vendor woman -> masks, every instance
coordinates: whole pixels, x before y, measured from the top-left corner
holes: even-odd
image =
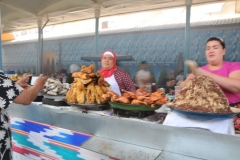
[[[212,37],[207,40],[206,45],[206,49],[205,54],[208,64],[200,68],[199,69],[199,74],[208,76],[216,82],[220,87],[223,91],[227,98],[228,98],[230,106],[235,106],[239,104],[240,102],[240,62],[230,62],[224,61],[224,55],[226,54],[225,43],[221,38],[216,37]],[[183,81],[180,85],[182,88],[187,83],[194,78],[194,74],[190,74],[185,81]]]
[[[103,76],[105,81],[107,81],[110,85],[111,90],[120,95],[121,97],[122,93],[121,90],[123,89],[129,91],[135,92],[135,86],[132,80],[128,74],[128,73],[116,66],[116,54],[112,51],[105,51],[102,55],[101,63],[102,67],[100,71],[101,72]]]
[[[207,40],[206,45],[206,49],[205,54],[208,64],[198,69],[199,75],[204,75],[208,76],[218,84],[228,99],[230,106],[234,106],[240,102],[240,62],[230,62],[224,61],[224,55],[226,54],[225,43],[221,38],[216,37],[212,37]],[[235,134],[234,127],[232,119],[208,120],[189,119],[189,118],[181,116],[175,113],[171,112],[167,116],[163,124],[166,125],[181,127],[190,127],[206,129],[216,133],[226,134],[233,135]],[[180,87],[183,87],[190,81],[194,78],[194,74],[190,74],[185,81],[181,82]]]

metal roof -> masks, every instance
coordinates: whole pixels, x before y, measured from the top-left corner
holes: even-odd
[[[94,18],[94,5],[99,4],[101,11],[101,17],[129,13],[150,10],[182,6],[185,6],[186,3],[185,0],[0,0],[1,8],[1,19],[3,27],[3,32],[10,32],[28,29],[37,28],[37,20],[43,19],[43,23],[49,20],[47,25],[51,25],[58,24],[75,21],[87,19]],[[232,0],[192,0],[192,4],[196,4],[229,1],[234,1]],[[187,1],[191,0],[186,0]]]

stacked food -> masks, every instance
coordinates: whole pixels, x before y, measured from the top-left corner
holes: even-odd
[[[161,90],[151,93],[146,92],[147,90],[147,88],[141,88],[136,91],[136,93],[127,91],[125,90],[123,90],[121,91],[125,93],[121,96],[111,91],[108,91],[105,95],[104,93],[103,98],[107,101],[111,100],[113,102],[118,102],[126,104],[146,105],[151,105],[151,107],[154,107],[156,105],[161,105],[167,102],[168,100],[168,99],[165,95],[164,97],[164,92]]]
[[[94,71],[94,66],[93,64],[88,67],[87,67],[83,65],[81,70],[80,72],[76,72],[72,74],[72,77],[74,77],[74,81],[71,86],[71,87],[66,96],[66,100],[71,103],[84,104],[95,104],[93,103],[101,104],[106,102],[106,100],[101,96],[109,90],[106,88],[110,86],[104,79],[100,72],[98,70],[95,74]]]
[[[172,107],[178,109],[187,111],[191,111],[205,113],[232,113],[232,112],[229,105],[228,100],[221,89],[220,88],[212,79],[207,76],[198,76],[193,79],[193,80],[186,84],[186,86],[182,88],[178,95],[170,105]]]
[[[65,85],[62,84],[59,80],[55,80],[50,78],[48,78],[44,86],[44,89],[42,91],[43,94],[45,94],[53,96],[65,96],[68,90]]]
[[[24,73],[23,75],[15,74],[8,77],[13,81],[17,81],[23,77],[24,77],[30,74],[31,73]]]

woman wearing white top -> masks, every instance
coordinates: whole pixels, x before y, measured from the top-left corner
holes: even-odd
[[[135,86],[127,72],[117,67],[116,62],[116,54],[112,51],[106,51],[102,54],[102,58],[101,61],[102,67],[100,71],[101,72],[103,76],[105,81],[107,81],[110,85],[111,90],[121,96],[122,94],[122,89],[129,91],[135,92]]]

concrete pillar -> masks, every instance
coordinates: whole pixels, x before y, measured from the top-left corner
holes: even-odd
[[[184,61],[188,59],[189,59],[190,42],[190,20],[191,10],[192,0],[185,0],[186,8],[186,18],[185,33],[185,48],[184,57]],[[186,65],[184,65],[184,77],[185,79],[188,73],[188,69]]]
[[[101,4],[94,3],[96,4],[93,5],[94,9],[95,23],[95,54],[99,54],[98,45],[99,47],[99,21],[101,9]],[[98,70],[98,64],[99,63],[95,62],[95,71]]]
[[[42,58],[43,52],[42,54],[43,50],[43,47],[42,42],[43,44],[42,29],[43,21],[43,17],[39,16],[37,17],[38,33],[38,45],[37,60],[37,73],[36,71],[37,75],[38,75],[42,73]]]
[[[3,32],[4,24],[1,24],[1,35]]]

